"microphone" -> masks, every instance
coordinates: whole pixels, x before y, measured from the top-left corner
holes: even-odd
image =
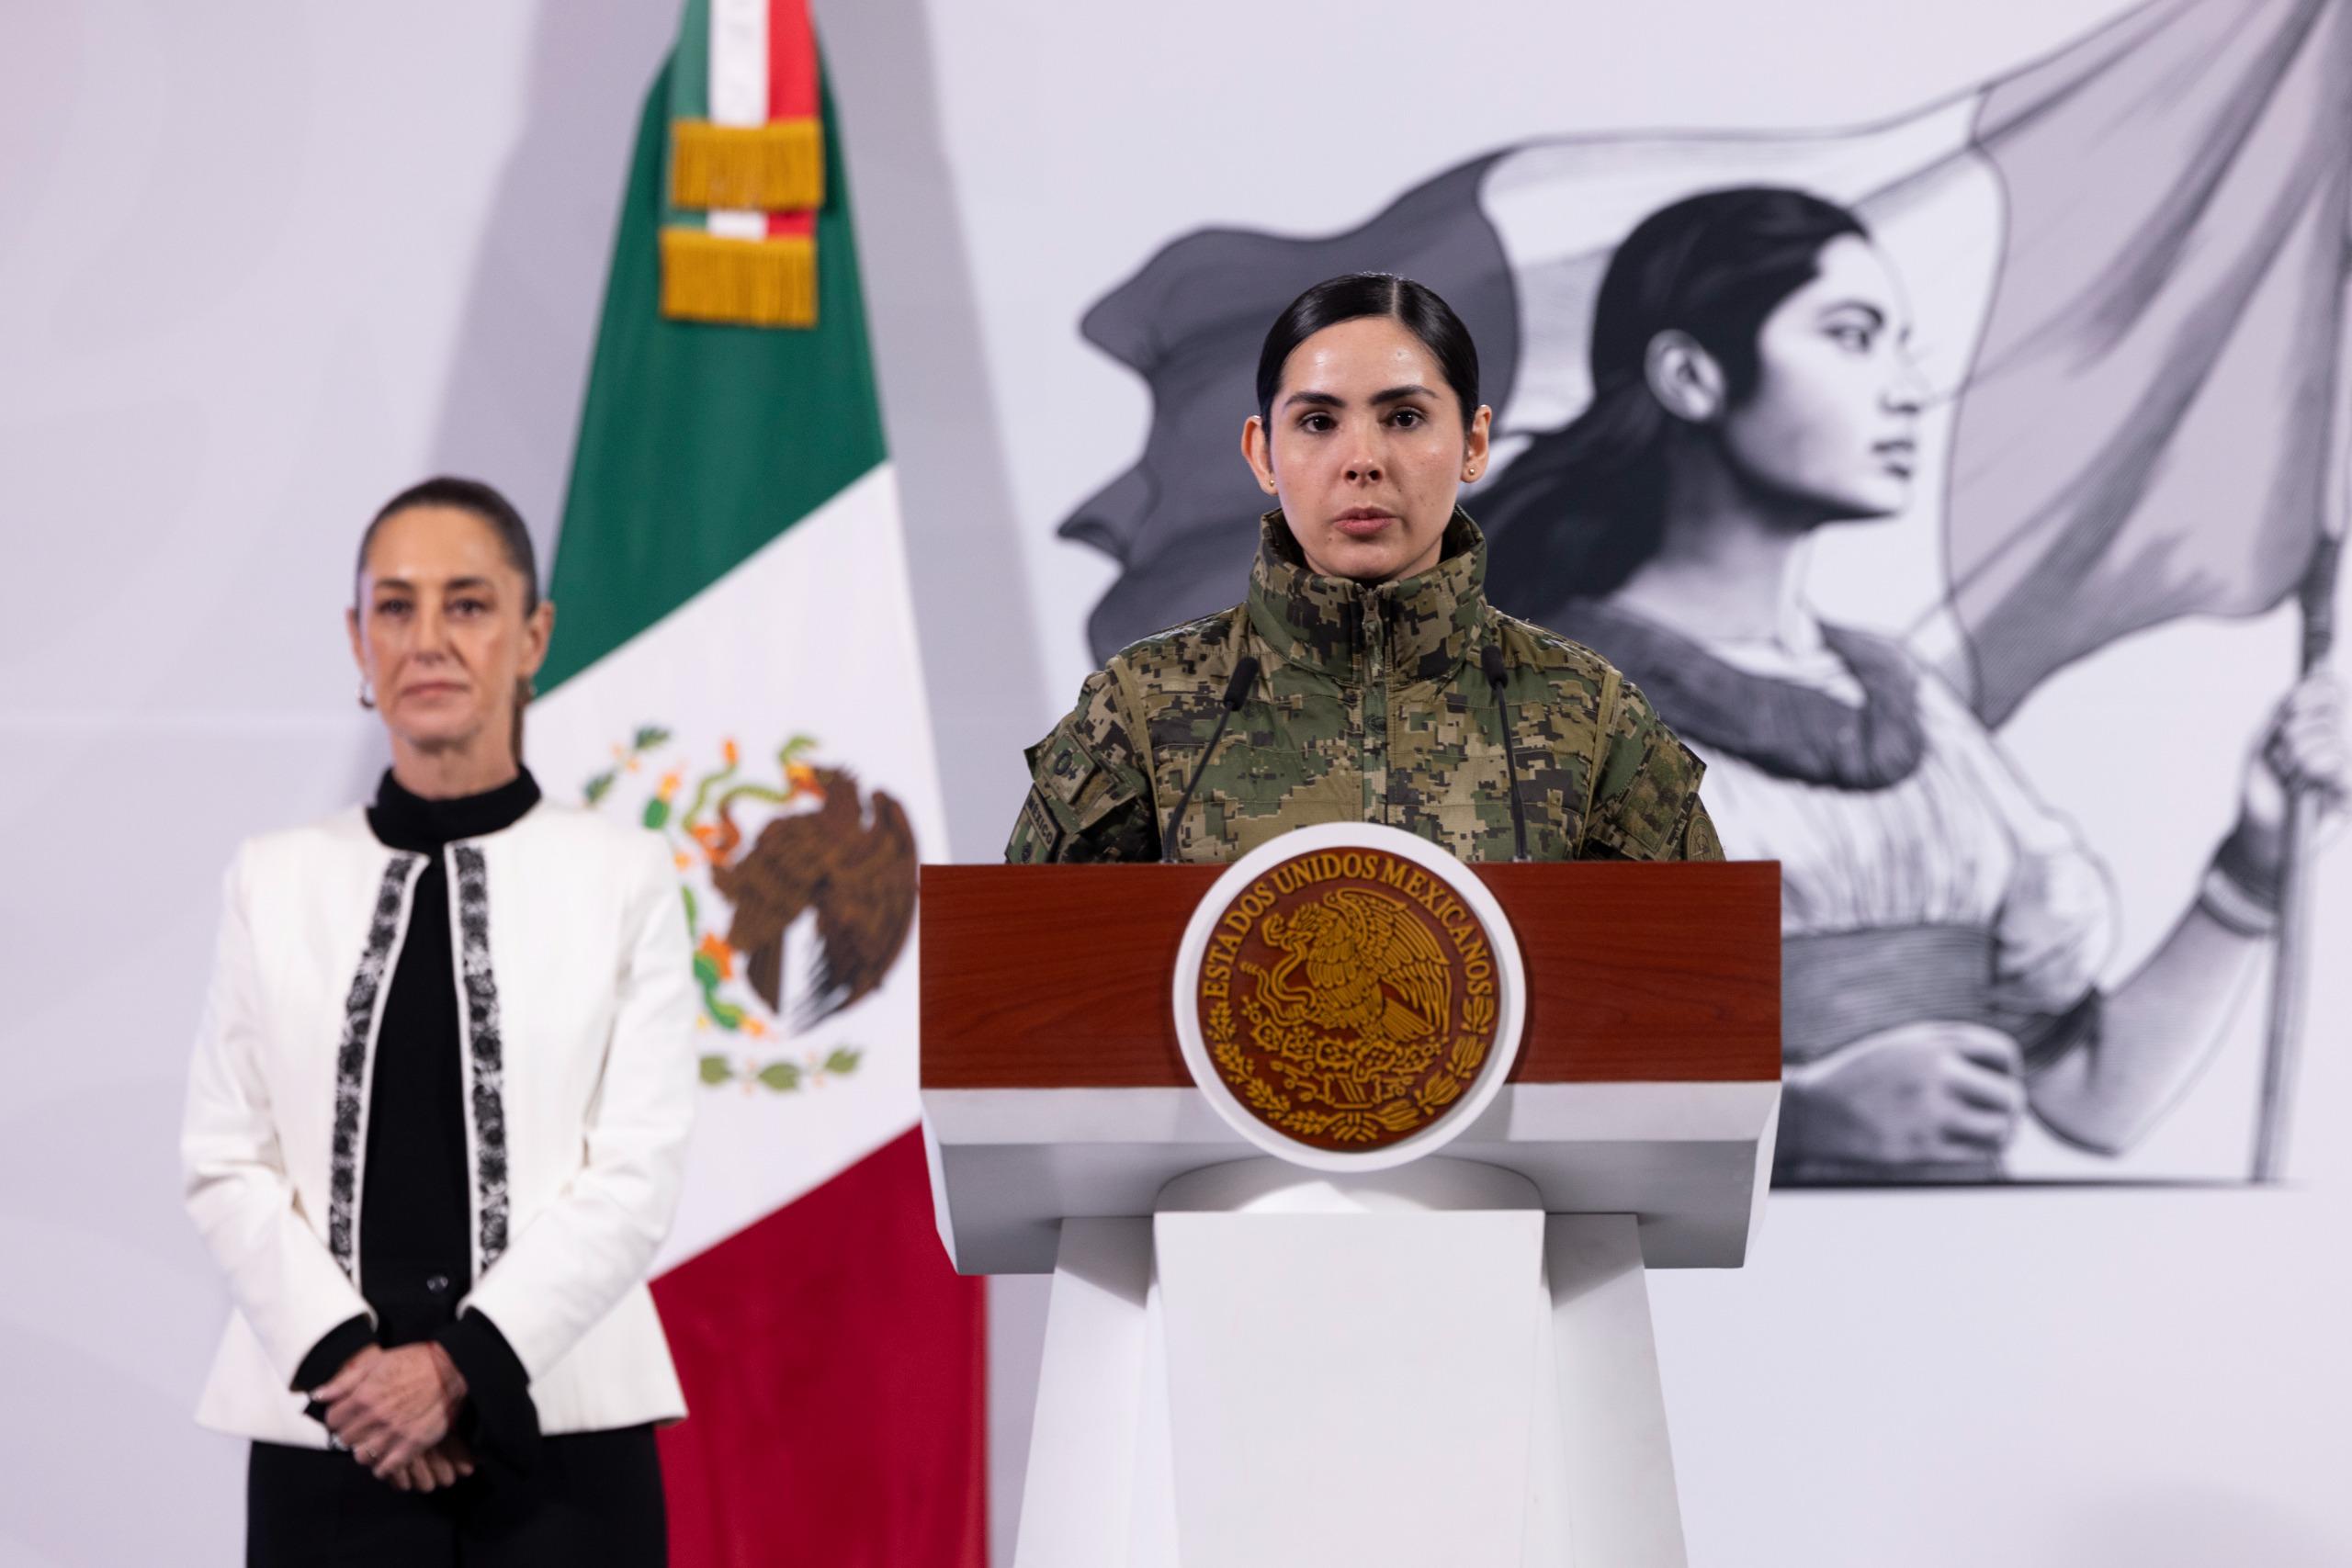
[[[1247,654],[1238,660],[1221,698],[1222,710],[1210,737],[1164,829],[1160,856],[1163,862],[1173,861],[1178,827],[1232,715],[1238,710],[1260,671],[1260,660]]]
[[[1503,654],[1498,646],[1488,644],[1481,648],[1480,663],[1495,697],[1507,766],[1517,862],[1528,861],[1526,829],[1509,716],[1503,703],[1503,692],[1507,680]]]

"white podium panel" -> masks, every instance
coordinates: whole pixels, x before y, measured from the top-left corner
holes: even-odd
[[[1534,1182],[1547,1213],[1631,1213],[1638,1217],[1648,1268],[1740,1267],[1769,1187],[1781,1086],[1775,1082],[1510,1084],[1447,1151],[1453,1160],[1510,1169]],[[925,1090],[922,1098],[940,1234],[951,1258],[963,1273],[1047,1272],[1054,1269],[1063,1218],[1148,1216],[1170,1181],[1255,1153],[1191,1088],[1113,1089]]]
[[[1534,1210],[1460,1213],[1161,1213],[1154,1226],[1164,1329],[1180,1562],[1288,1568],[1299,1563],[1512,1563],[1521,1551],[1542,1312],[1543,1214]]]
[[[1148,1219],[1074,1219],[1065,1222],[1052,1292],[1032,1428],[1016,1565],[1122,1563],[1136,1568],[1173,1568],[1173,1522],[1156,1531],[1144,1528],[1145,1516],[1165,1517],[1170,1502],[1163,1441],[1157,1443],[1155,1464],[1142,1452],[1148,1438],[1164,1435],[1164,1378],[1159,1375],[1156,1314],[1148,1310],[1152,1265],[1151,1221]],[[1165,1543],[1158,1555],[1143,1549],[1148,1539]],[[1149,1493],[1156,1506],[1137,1507],[1137,1495]]]
[[[1462,1563],[1681,1568],[1685,1561],[1634,1219],[1624,1215],[1547,1216],[1524,1177],[1461,1160],[1433,1159],[1372,1178],[1324,1178],[1268,1159],[1218,1166],[1170,1185],[1154,1219],[1066,1221],[1049,1315],[1015,1568],[1284,1568],[1325,1562],[1379,1568]]]

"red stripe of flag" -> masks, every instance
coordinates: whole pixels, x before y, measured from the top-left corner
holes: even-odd
[[[921,1133],[912,1130],[798,1200],[664,1274],[652,1287],[689,1405],[689,1419],[660,1434],[675,1568],[768,1568],[778,1563],[829,1568],[986,1568],[985,1332],[983,1281],[955,1275],[935,1233]]]
[[[768,119],[815,118],[820,111],[817,47],[806,0],[771,0],[768,33]]]

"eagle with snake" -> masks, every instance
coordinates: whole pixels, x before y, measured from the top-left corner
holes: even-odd
[[[733,905],[733,920],[725,941],[747,958],[746,979],[772,1012],[781,1007],[786,931],[804,911],[813,910],[817,952],[811,966],[811,987],[796,1021],[803,1029],[846,1009],[878,988],[907,942],[916,908],[918,858],[911,827],[903,807],[889,794],[875,789],[862,803],[856,780],[843,769],[816,768],[811,778],[821,801],[817,809],[776,817],[761,830],[748,851],[730,862],[715,856],[712,886]],[[729,850],[741,837],[721,807],[720,843]]]
[[[1451,1008],[1451,973],[1447,958],[1432,932],[1396,898],[1364,888],[1344,888],[1289,913],[1270,913],[1262,928],[1263,938],[1285,955],[1262,976],[1256,998],[1278,1021],[1352,1035],[1365,1047],[1434,1047],[1446,1032]],[[1291,977],[1304,966],[1306,989],[1293,988]]]

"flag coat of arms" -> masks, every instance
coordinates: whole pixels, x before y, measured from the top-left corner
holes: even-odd
[[[918,1122],[915,867],[946,842],[894,486],[876,400],[845,179],[803,0],[691,0],[677,49],[650,94],[630,170],[551,580],[559,626],[526,740],[531,765],[552,798],[584,803],[662,836],[672,849],[692,932],[701,1098],[680,1212],[652,1282],[691,1414],[662,1436],[675,1562],[978,1565],[985,1551],[982,1282],[956,1277],[935,1236]]]

